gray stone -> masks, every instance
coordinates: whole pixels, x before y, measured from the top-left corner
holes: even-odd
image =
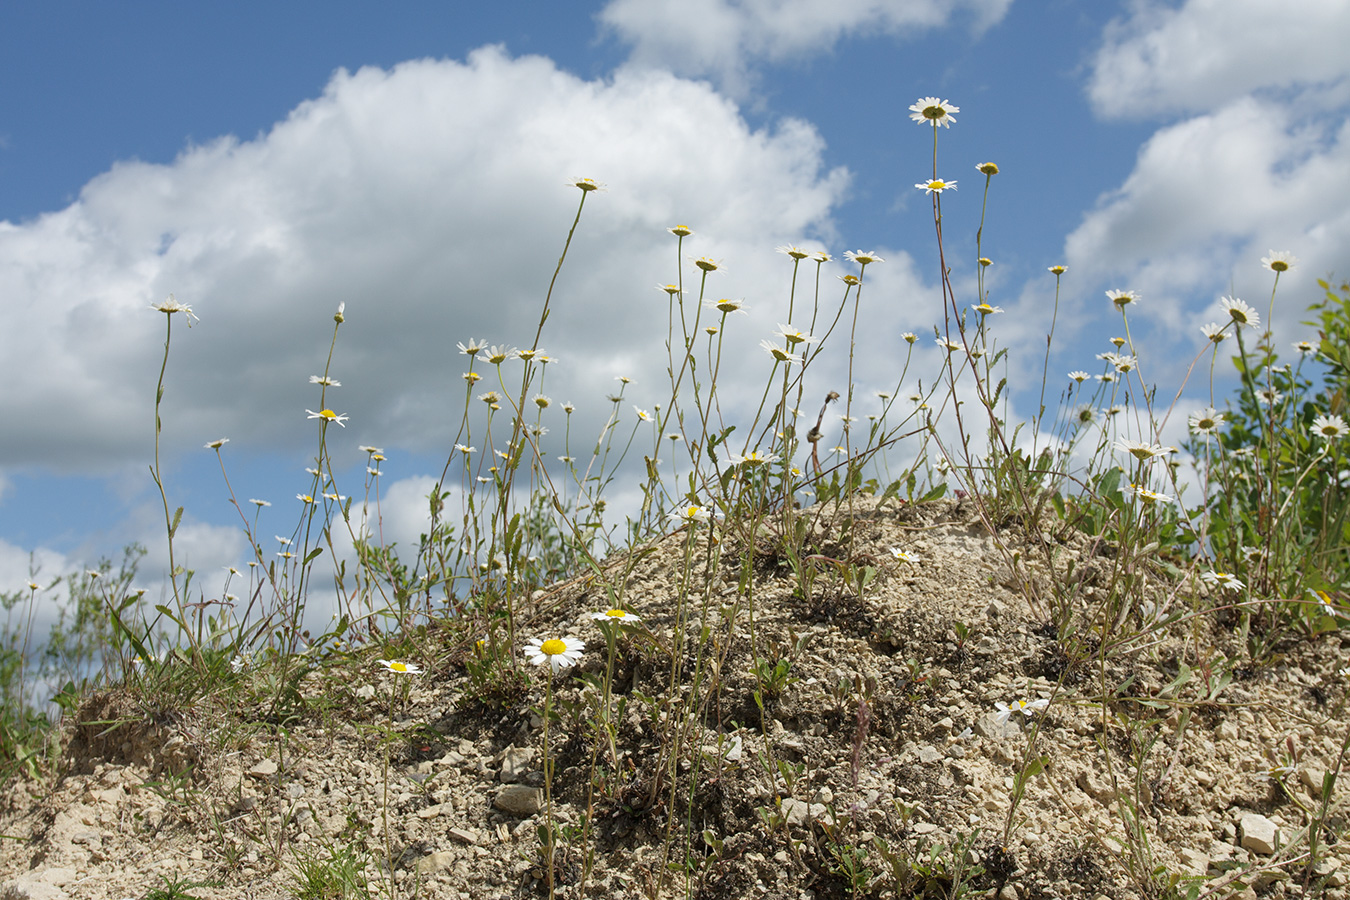
[[[1184,849],[1179,854],[1179,859],[1191,874],[1203,876],[1207,873],[1211,858],[1205,853],[1196,850]]]
[[[452,838],[461,843],[469,845],[477,845],[480,839],[477,833],[467,829],[456,827],[452,827],[448,833]]]
[[[264,759],[249,769],[249,774],[258,777],[265,778],[273,776],[277,774],[279,770],[277,763],[271,759]]]
[[[427,855],[418,860],[416,864],[416,872],[425,875],[443,871],[452,867],[456,859],[456,854],[451,851],[439,851]]]
[[[500,789],[494,798],[493,805],[500,810],[521,817],[531,816],[539,811],[543,804],[543,793],[540,789],[520,784],[509,784]]]
[[[65,892],[54,886],[29,878],[22,878],[7,882],[0,886],[0,897],[4,900],[65,900],[68,896]]]
[[[1241,846],[1253,852],[1265,855],[1273,854],[1278,847],[1279,841],[1279,829],[1270,819],[1255,813],[1249,813],[1242,816],[1239,823],[1242,835]]]
[[[942,758],[942,753],[930,744],[919,747],[918,754],[919,761],[924,764],[933,764],[939,762]]]
[[[523,781],[529,772],[530,764],[535,752],[532,748],[517,748],[512,746],[503,751],[501,759],[500,780],[504,783],[517,783]]]
[[[781,801],[781,808],[786,824],[793,826],[803,825],[825,814],[826,808],[824,804],[811,804],[791,798]]]

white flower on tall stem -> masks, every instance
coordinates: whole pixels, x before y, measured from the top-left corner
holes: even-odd
[[[949,352],[957,352],[963,349],[963,345],[958,342],[941,338],[937,338],[936,341],[937,345],[945,349]]]
[[[1272,250],[1268,256],[1261,259],[1261,264],[1265,267],[1277,273],[1281,273],[1291,269],[1297,264],[1297,258],[1287,251],[1274,251]]]
[[[398,674],[419,674],[423,671],[420,667],[414,664],[396,660],[377,659],[376,662],[381,665],[390,672]]]
[[[903,340],[912,345],[918,340],[917,334],[910,332],[904,332],[901,336]]]
[[[775,251],[787,255],[795,260],[801,260],[809,257],[811,252],[799,248],[794,245],[784,245],[775,248]]]
[[[574,179],[565,184],[576,187],[585,193],[596,191],[601,191],[605,189],[605,185],[592,178],[587,177]]]
[[[309,383],[326,387],[341,387],[340,382],[328,376],[323,376],[311,375],[309,378]]]
[[[1307,340],[1300,340],[1292,345],[1299,353],[1304,355],[1316,352],[1318,347],[1312,342]]]
[[[809,344],[818,341],[816,337],[800,329],[795,328],[791,325],[785,325],[780,323],[778,331],[774,332],[775,335],[782,337],[789,346],[793,346],[800,343],[805,343]]]
[[[548,664],[555,674],[563,669],[572,667],[577,664],[585,648],[584,641],[574,639],[555,638],[546,640],[534,639],[526,645],[525,652],[529,662],[535,665]]]
[[[879,256],[875,251],[846,251],[844,254],[845,258],[858,263],[864,267],[869,264],[884,262],[884,259]]]
[[[622,623],[637,622],[641,622],[641,617],[635,614],[622,609],[615,608],[592,614],[591,618],[596,621],[603,622],[617,622]]]
[[[647,411],[638,407],[634,406],[634,409],[640,421],[645,422],[649,422],[653,421],[651,414]]]
[[[1214,570],[1210,570],[1201,574],[1201,580],[1212,587],[1229,592],[1241,591],[1245,586],[1243,582],[1234,575],[1230,573]]]
[[[1140,441],[1121,439],[1114,442],[1114,447],[1118,450],[1128,453],[1140,461],[1145,461],[1165,453],[1165,448],[1158,444],[1151,444],[1145,441]]]
[[[321,419],[328,423],[335,423],[345,428],[345,423],[349,417],[344,414],[340,415],[329,409],[324,409],[318,412],[306,409],[308,419]]]
[[[1340,415],[1322,415],[1316,416],[1313,423],[1313,432],[1319,437],[1328,441],[1340,439],[1347,434],[1347,424]]]
[[[204,445],[205,448],[210,449],[220,449],[225,443],[229,443],[229,438],[221,438],[209,442]]]
[[[995,314],[1000,314],[1004,312],[1003,308],[991,305],[987,302],[983,302],[974,307],[974,310],[984,316]]]
[[[1201,329],[1206,338],[1213,343],[1217,344],[1223,341],[1227,336],[1226,330],[1227,326],[1222,326],[1216,323],[1210,323],[1203,326]]]
[[[1284,397],[1283,393],[1272,388],[1264,388],[1257,391],[1256,394],[1259,401],[1266,406],[1273,406],[1277,405],[1282,401]]]
[[[947,100],[931,96],[921,98],[908,108],[911,110],[910,118],[917,123],[922,124],[931,123],[935,129],[937,126],[948,127],[954,122],[954,114],[960,111],[958,107]]]
[[[707,523],[711,520],[711,513],[707,508],[696,504],[692,504],[683,507],[675,512],[672,517],[680,523],[688,523],[692,522]]]
[[[462,354],[470,356],[475,356],[489,346],[485,340],[470,338],[467,344],[463,342],[457,343],[457,347]]]
[[[955,180],[947,181],[935,178],[922,183],[916,183],[915,187],[925,191],[931,195],[939,194],[948,189],[953,190],[957,190],[957,183]]]
[[[1175,502],[1174,498],[1164,493],[1157,492],[1141,486],[1131,484],[1128,489],[1137,497],[1147,505],[1151,505],[1157,503],[1171,503]]]
[[[1225,296],[1220,301],[1220,306],[1229,313],[1230,318],[1238,327],[1245,326],[1256,328],[1260,326],[1260,318],[1258,313],[1250,306],[1238,298]]]
[[[517,355],[517,349],[501,346],[493,346],[487,350],[484,356],[477,357],[480,361],[494,365],[499,365],[513,358]]]
[[[780,347],[765,339],[760,342],[761,348],[771,355],[775,360],[785,363],[792,363],[797,361],[796,357],[786,348]]]
[[[158,304],[152,304],[150,308],[164,313],[170,316],[175,313],[183,313],[190,329],[193,319],[200,320],[195,314],[190,305],[181,303],[176,300],[173,294],[170,294],[166,300]]]
[[[995,719],[1000,726],[1005,725],[1014,713],[1020,713],[1028,719],[1034,716],[1036,711],[1046,708],[1049,704],[1049,699],[1041,698],[1033,701],[1015,700],[1010,704],[1006,704],[1001,701],[995,703],[996,712]]]
[[[708,304],[709,308],[726,314],[735,313],[746,314],[744,301],[737,299],[723,298],[719,300]]]
[[[1135,291],[1123,290],[1107,290],[1106,294],[1113,304],[1123,312],[1125,308],[1138,302],[1138,295]]]
[[[1076,370],[1068,373],[1068,377],[1072,380],[1080,384],[1090,378],[1089,374],[1080,370]]]
[[[1225,419],[1225,414],[1210,407],[1208,407],[1189,414],[1188,423],[1191,431],[1198,434],[1216,434]]]
[[[747,465],[754,466],[771,463],[777,461],[777,456],[770,454],[763,454],[756,450],[753,450],[743,455],[731,455],[730,460],[733,465]]]

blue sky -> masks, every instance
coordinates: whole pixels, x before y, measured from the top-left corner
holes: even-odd
[[[360,473],[363,443],[387,449],[385,516],[398,540],[415,542],[423,496],[449,450],[463,392],[456,341],[526,344],[577,197],[567,179],[589,175],[609,185],[589,202],[543,344],[560,359],[548,393],[578,404],[578,432],[595,434],[617,374],[634,378],[628,397],[648,406],[663,384],[650,318],[665,304],[652,286],[674,279],[673,223],[695,229],[686,251],[723,260],[714,292],[746,300],[751,314],[736,325],[746,348],[727,375],[758,385],[765,359],[753,348],[777,326],[790,270],[775,245],[878,251],[888,261],[870,270],[857,380],[864,391],[892,384],[902,331],[928,334],[941,315],[929,204],[912,185],[930,174],[931,134],[908,119],[908,105],[933,94],[962,108],[940,138],[938,175],[960,183],[943,201],[950,265],[969,297],[982,177],[975,164],[997,161],[984,245],[1017,414],[1034,406],[1054,282],[1045,267],[1068,264],[1048,395],[1056,397],[1070,368],[1094,370],[1121,322],[1102,292],[1130,288],[1142,296],[1131,325],[1145,378],[1170,399],[1226,293],[1246,298],[1266,317],[1271,280],[1258,261],[1270,250],[1291,250],[1301,262],[1281,283],[1273,324],[1282,346],[1310,334],[1299,322],[1325,274],[1350,270],[1350,68],[1342,49],[1350,8],[1316,0],[1087,3],[1058,0],[875,0],[871,2],[611,0],[607,3],[400,4],[9,4],[0,14],[0,293],[9,324],[0,335],[0,590],[22,586],[32,554],[49,577],[141,540],[150,550],[146,573],[163,565],[163,521],[148,473],[163,319],[148,308],[173,291],[202,321],[174,333],[162,448],[171,503],[187,507],[181,551],[202,571],[248,558],[208,440],[229,436],[225,459],[238,496],[274,499],[262,533],[288,533],[316,434],[304,411],[319,402],[306,378],[321,371],[336,303],[348,303],[333,370],[344,385],[330,405],[351,416],[338,459]],[[837,388],[843,360],[822,360],[814,387]],[[915,371],[937,372],[936,351],[925,345]],[[1209,400],[1198,382],[1183,410]]]

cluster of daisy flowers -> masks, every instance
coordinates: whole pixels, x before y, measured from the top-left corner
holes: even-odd
[[[548,665],[554,674],[578,664],[585,650],[586,642],[575,638],[560,637],[545,639],[534,639],[526,644],[525,655],[530,663],[537,666]],[[623,609],[614,608],[592,614],[591,619],[604,626],[636,624],[641,622],[641,617]]]

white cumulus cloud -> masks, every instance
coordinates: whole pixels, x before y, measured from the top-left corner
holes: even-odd
[[[779,63],[829,52],[843,37],[884,35],[909,38],[948,24],[955,15],[968,15],[976,32],[1001,21],[1012,0],[839,0],[830,4],[799,0],[696,0],[675,4],[652,3],[645,0],[612,0],[598,15],[600,22],[622,40],[632,45],[631,63],[662,67],[686,75],[700,76],[715,75],[733,93],[744,88],[751,67],[760,62]]]
[[[1350,32],[1350,4],[1320,0],[1291,0],[1275,5],[1266,0],[1189,0],[1179,5],[1146,0],[1130,5],[1130,14],[1110,24],[1092,67],[1088,94],[1098,112],[1108,116],[1158,117],[1178,112],[1206,111],[1258,90],[1342,86],[1350,72],[1350,62],[1345,53],[1345,38]]]

